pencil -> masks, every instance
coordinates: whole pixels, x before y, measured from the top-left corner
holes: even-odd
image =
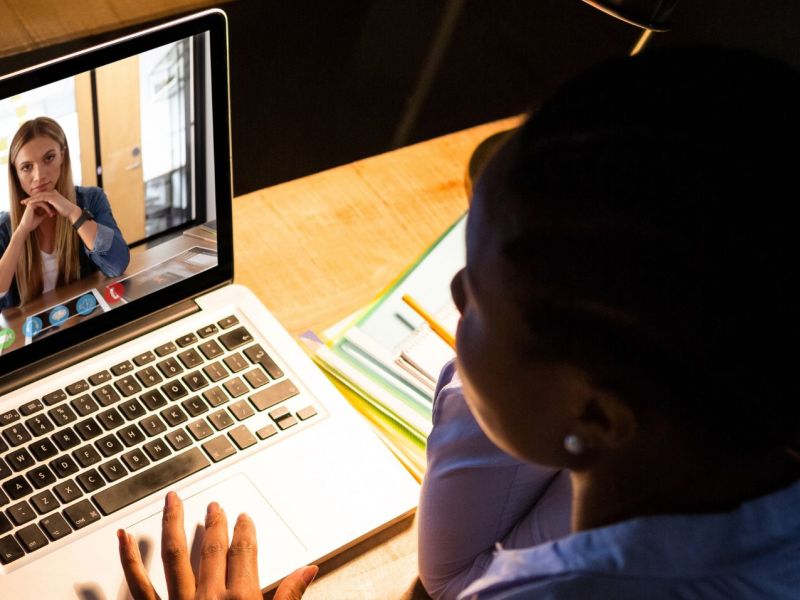
[[[455,350],[455,340],[453,335],[449,333],[446,329],[415,300],[407,294],[402,296],[402,300],[407,304],[421,317],[425,320],[433,331],[445,342],[452,348]]]

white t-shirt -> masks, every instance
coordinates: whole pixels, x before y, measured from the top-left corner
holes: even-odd
[[[58,263],[55,254],[48,254],[40,250],[42,261],[43,289],[41,293],[45,293],[54,289],[55,289],[58,275]]]

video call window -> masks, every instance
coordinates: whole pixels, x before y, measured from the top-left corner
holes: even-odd
[[[10,280],[7,289],[0,289],[0,353],[9,352],[200,273],[217,265],[213,166],[207,157],[213,156],[211,90],[207,34],[201,34],[0,100],[0,259],[7,250],[12,234],[36,241],[0,273],[0,286]],[[78,209],[88,209],[87,223],[78,229],[77,244],[64,242],[72,228],[56,227],[59,218],[72,222]],[[98,240],[106,246],[93,253],[91,243]],[[65,172],[71,173],[72,185],[68,187]]]

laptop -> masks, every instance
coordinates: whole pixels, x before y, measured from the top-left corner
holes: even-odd
[[[126,593],[114,532],[122,526],[136,537],[157,590],[167,597],[160,555],[160,515],[166,491],[175,490],[185,503],[187,539],[196,553],[207,503],[213,500],[224,506],[232,525],[239,511],[252,515],[258,531],[260,584],[267,590],[300,565],[321,561],[413,513],[418,499],[418,485],[249,289],[234,284],[226,17],[213,9],[0,77],[0,160],[4,174],[12,137],[22,122],[41,115],[53,118],[67,135],[74,181],[85,196],[92,187],[103,189],[131,257],[121,274],[111,277],[98,270],[0,313],[0,591],[2,598],[118,598]],[[0,196],[0,210],[8,211],[10,199]]]

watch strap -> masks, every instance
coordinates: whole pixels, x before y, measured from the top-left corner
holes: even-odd
[[[91,212],[84,208],[79,218],[74,222],[72,226],[76,231],[82,226],[85,221],[89,220],[93,220],[94,218]]]

